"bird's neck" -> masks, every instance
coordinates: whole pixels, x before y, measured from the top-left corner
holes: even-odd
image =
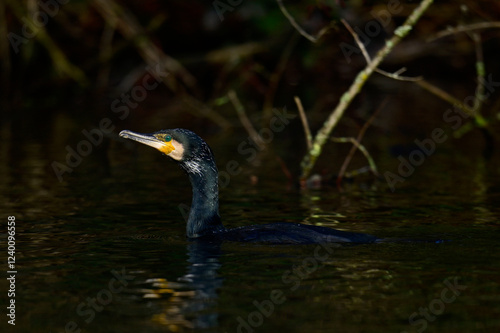
[[[202,169],[198,169],[198,172],[188,171],[189,176],[192,186],[193,193],[192,202],[186,229],[188,238],[195,238],[207,235],[219,233],[224,230],[219,214],[218,191],[218,172],[215,163],[209,163],[205,162],[198,165]]]

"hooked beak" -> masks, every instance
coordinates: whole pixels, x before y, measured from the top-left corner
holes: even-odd
[[[144,134],[133,132],[128,130],[124,130],[119,133],[119,136],[124,138],[133,140],[152,147],[160,151],[165,154],[169,154],[171,152],[176,149],[171,142],[166,142],[160,139],[152,134]]]

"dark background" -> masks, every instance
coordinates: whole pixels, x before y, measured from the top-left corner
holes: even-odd
[[[345,18],[356,31],[366,32],[361,37],[372,56],[417,6],[417,1],[402,1],[390,8],[384,1],[293,1],[284,3],[291,14],[302,28],[311,35],[322,35],[314,44],[298,34],[273,1],[202,2],[198,1],[103,1],[72,1],[62,4],[53,1],[45,8],[9,1],[2,4],[2,27],[8,38],[2,41],[2,131],[17,142],[31,140],[46,142],[59,147],[51,152],[51,160],[63,162],[68,144],[75,149],[79,142],[86,139],[81,131],[99,127],[100,119],[110,118],[114,130],[92,151],[106,151],[120,129],[148,132],[171,127],[190,128],[209,140],[211,135],[230,135],[244,130],[234,108],[227,97],[228,90],[235,91],[256,129],[267,127],[272,108],[286,109],[297,115],[293,95],[301,98],[314,135],[366,62],[359,52],[346,56],[343,47],[356,45],[352,37],[339,20]],[[475,93],[477,83],[475,46],[472,33],[480,35],[486,77],[498,82],[499,29],[494,24],[489,28],[454,34],[431,41],[431,37],[449,27],[494,22],[500,12],[499,3],[494,1],[439,1],[431,6],[410,34],[380,66],[390,72],[406,67],[405,76],[419,76],[461,101]],[[335,132],[335,136],[356,136],[360,128],[378,108],[382,108],[368,131],[367,147],[376,160],[383,152],[395,156],[412,151],[414,139],[428,137],[435,127],[446,127],[442,116],[451,105],[412,82],[397,81],[375,73],[348,109]],[[447,141],[454,149],[479,150],[491,155],[497,140],[499,94],[496,86],[479,110],[486,123],[478,127],[473,121],[453,135],[462,138]],[[271,146],[279,147],[293,178],[298,178],[300,161],[306,150],[302,127],[297,118]],[[169,75],[129,110],[116,112],[119,106],[124,107],[123,94],[128,95],[148,77],[147,66],[162,69]],[[320,163],[319,172],[336,174],[350,145],[328,144],[337,160],[336,165]],[[34,17],[42,21],[35,35],[28,33]],[[378,21],[392,8],[397,8],[383,28]],[[353,168],[366,164],[362,159]]]

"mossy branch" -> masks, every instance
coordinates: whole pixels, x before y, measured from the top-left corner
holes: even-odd
[[[302,170],[301,180],[304,180],[308,178],[318,158],[321,154],[324,145],[327,141],[332,131],[337,124],[352,101],[361,90],[363,86],[379,65],[398,43],[407,36],[421,16],[433,2],[433,0],[423,0],[417,8],[416,8],[403,24],[396,29],[392,38],[386,41],[385,45],[376,55],[373,59],[357,76],[348,91],[343,94],[338,104],[317,134],[314,139],[313,146],[304,157],[301,164]]]
[[[469,34],[474,42],[476,53],[476,67],[477,83],[475,93],[474,103],[472,107],[467,106],[466,103],[462,102],[445,91],[430,83],[424,80],[419,81],[415,83],[429,92],[463,111],[466,115],[474,117],[474,123],[467,123],[454,132],[454,137],[458,138],[462,136],[477,127],[482,128],[486,131],[490,131],[487,129],[489,122],[481,113],[481,108],[483,103],[486,98],[485,93],[485,88],[484,84],[486,71],[485,68],[481,36],[475,32]],[[462,30],[467,32],[467,30]]]

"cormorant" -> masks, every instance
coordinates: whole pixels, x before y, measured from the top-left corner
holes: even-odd
[[[372,243],[378,239],[371,235],[336,230],[331,228],[295,223],[276,223],[246,226],[228,229],[223,226],[219,213],[218,190],[218,172],[212,151],[208,144],[194,132],[184,129],[169,129],[147,134],[141,134],[126,130],[121,131],[119,136],[136,141],[154,148],[176,161],[188,175],[191,183],[193,192],[192,203],[186,227],[187,237],[191,239],[224,240],[246,242],[258,242],[278,244],[346,243]]]

